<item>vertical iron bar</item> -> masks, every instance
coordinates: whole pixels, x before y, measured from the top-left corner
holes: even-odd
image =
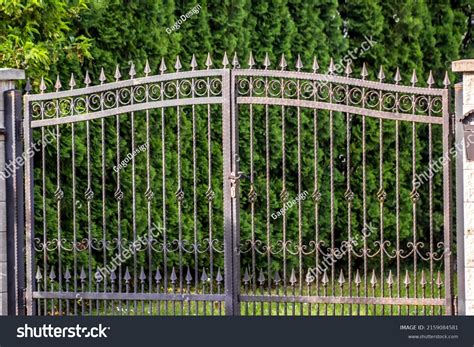
[[[314,129],[313,138],[314,164],[314,186],[313,199],[315,203],[314,206],[315,234],[315,266],[314,270],[315,284],[316,296],[319,296],[320,293],[319,288],[319,251],[320,253],[319,244],[319,204],[320,198],[319,185],[318,162],[319,157],[318,154],[319,147],[318,140],[318,118],[317,109],[314,109],[313,114],[313,125]],[[315,81],[313,86],[314,94],[314,101],[317,101],[317,86]],[[316,304],[316,313],[318,316],[320,309],[321,305]]]
[[[33,301],[33,291],[35,290],[34,267],[34,249],[33,245],[34,241],[34,190],[33,186],[34,182],[33,169],[33,157],[31,157],[25,161],[25,237],[26,259],[26,311],[27,315],[34,315],[35,313],[36,306]],[[28,96],[24,95],[24,102],[23,124],[24,142],[24,152],[28,153],[33,143],[32,139],[31,118]]]

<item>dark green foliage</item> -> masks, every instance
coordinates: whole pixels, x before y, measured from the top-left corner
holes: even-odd
[[[81,13],[80,18],[72,18],[67,32],[73,37],[91,39],[90,56],[81,51],[73,58],[60,54],[62,47],[56,49],[52,60],[40,59],[30,66],[29,75],[37,80],[43,70],[51,82],[59,74],[65,88],[72,71],[81,86],[86,68],[96,84],[102,66],[109,82],[114,80],[115,64],[120,65],[122,79],[127,79],[132,60],[139,77],[148,58],[153,74],[157,74],[161,58],[165,58],[169,73],[174,70],[175,55],[180,55],[184,71],[188,70],[193,52],[202,70],[209,51],[215,66],[219,66],[225,50],[229,55],[238,52],[241,67],[247,68],[248,53],[252,53],[260,69],[267,52],[271,63],[269,69],[280,69],[280,54],[285,54],[289,69],[294,69],[297,57],[301,56],[305,71],[311,71],[312,57],[317,57],[321,72],[326,72],[332,57],[338,74],[342,74],[347,63],[352,62],[353,76],[359,76],[363,61],[367,62],[370,79],[376,79],[379,67],[383,65],[387,81],[392,82],[397,66],[401,69],[404,84],[408,84],[412,70],[417,70],[419,85],[424,85],[431,69],[439,87],[450,62],[461,57],[473,58],[472,29],[468,31],[467,15],[472,8],[468,1],[389,0],[339,1],[335,0],[221,1],[142,0],[138,1],[89,1],[89,10]],[[90,138],[91,188],[95,197],[90,204],[93,236],[100,239],[105,231],[109,242],[118,233],[116,191],[118,178],[112,167],[116,164],[116,119],[90,121]],[[123,237],[133,239],[133,223],[139,236],[147,231],[147,202],[144,196],[147,184],[146,151],[136,156],[136,213],[132,209],[132,164],[121,172],[121,189],[124,195],[121,211],[120,229]],[[346,129],[347,115],[334,111],[333,120],[335,206],[334,219],[336,242],[347,236],[347,204],[344,199],[347,181]],[[167,227],[170,238],[178,238],[178,213],[175,195],[178,188],[177,115],[176,110],[167,110],[165,116],[166,166]],[[257,237],[265,242],[267,233],[265,178],[265,108],[255,106],[254,111],[254,154],[257,194],[255,228]],[[319,171],[319,189],[323,197],[319,212],[319,231],[321,239],[329,240],[331,230],[329,168],[330,114],[326,111],[318,111]],[[193,243],[193,204],[192,109],[181,108],[182,185],[185,189],[182,226],[185,238]],[[195,107],[195,123],[197,136],[198,217],[196,226],[201,240],[207,237],[209,226],[207,192],[207,107]],[[411,125],[402,124],[400,128],[400,242],[406,245],[412,238],[411,173]],[[376,198],[379,187],[379,121],[374,119],[366,119],[366,148],[367,222],[379,227],[379,204]],[[87,202],[84,195],[88,188],[86,123],[75,125],[75,167],[77,179],[77,239],[87,238],[88,224]],[[351,141],[351,171],[352,189],[356,197],[351,222],[353,234],[363,229],[362,117],[354,115],[350,121]],[[280,107],[269,107],[270,197],[272,212],[281,206],[282,177],[282,120]],[[162,205],[161,110],[149,111],[151,135],[150,146],[150,179],[155,195],[151,203],[151,220],[163,222]],[[213,204],[213,236],[222,240],[222,148],[220,109],[212,106],[212,188],[216,194]],[[66,199],[62,201],[62,231],[70,241],[73,229],[71,127],[63,127],[61,131],[61,181]],[[314,138],[313,111],[301,109],[301,135],[300,133],[302,191],[314,192],[313,144]],[[286,147],[286,187],[291,199],[297,195],[298,173],[297,110],[285,109]],[[50,144],[45,151],[47,165],[45,175],[47,229],[50,236],[56,234],[56,147]],[[122,157],[131,151],[132,132],[137,146],[146,142],[146,112],[136,112],[133,132],[130,115],[120,116],[120,152]],[[393,182],[395,178],[395,122],[386,121],[383,128],[384,181]],[[250,108],[242,107],[239,114],[241,144],[240,151],[242,171],[250,172]],[[394,184],[385,184],[388,200],[384,213],[384,226],[389,239],[394,244],[395,223]],[[242,204],[241,227],[242,239],[249,239],[251,234],[250,206],[247,195],[251,186],[245,180],[242,184]],[[305,242],[309,243],[316,231],[313,202],[308,197],[302,215]],[[416,143],[420,167],[427,166],[428,126],[418,126]],[[295,207],[287,212],[287,236],[295,243],[298,237],[297,216],[299,210]],[[169,34],[165,31],[182,15],[197,5],[201,6],[200,12],[183,23],[180,29]],[[102,124],[105,137],[105,230],[102,224]],[[419,235],[428,235],[428,209],[417,210]],[[270,221],[270,237],[273,244],[280,240],[283,220]],[[434,181],[434,209],[439,211],[442,202],[441,181]],[[440,152],[441,133],[433,128],[434,150]],[[37,230],[40,235],[43,219],[41,202],[36,212]],[[35,160],[37,181],[41,183],[41,159],[39,155]],[[42,184],[38,183],[35,201],[42,202]],[[434,215],[435,225],[443,224],[439,213]],[[185,263],[194,266],[194,258],[186,256]],[[422,194],[425,206],[428,187],[424,186]],[[4,63],[15,67],[14,60],[3,58]],[[2,15],[3,22],[13,16],[5,11]],[[376,42],[368,49],[360,48],[369,41]],[[257,266],[267,267],[262,255]],[[87,252],[82,252],[83,262],[87,264]],[[222,267],[222,255],[214,262]],[[96,255],[94,267],[103,260]],[[376,242],[379,236],[374,234],[369,241]],[[169,263],[177,264],[176,253]],[[154,257],[153,267],[162,260]]]

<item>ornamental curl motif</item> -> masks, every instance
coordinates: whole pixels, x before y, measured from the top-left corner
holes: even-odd
[[[390,90],[378,89],[371,86],[365,86],[352,84],[331,82],[324,80],[311,81],[307,80],[285,78],[253,76],[240,76],[237,82],[237,88],[238,96],[251,97],[265,97],[316,101],[381,111],[420,115],[429,115],[433,116],[440,115],[443,110],[443,99],[441,95],[430,96],[413,93],[407,88],[407,92],[395,92]]]
[[[204,77],[174,80],[163,82],[146,83],[118,88],[114,88],[88,93],[76,96],[66,95],[70,92],[51,93],[51,99],[43,100],[34,100],[30,102],[30,111],[33,119],[37,120],[41,119],[56,118],[74,116],[90,113],[105,111],[131,105],[143,104],[151,102],[189,98],[210,97],[217,97],[222,95],[222,84],[221,77]],[[89,87],[92,89],[97,87]]]

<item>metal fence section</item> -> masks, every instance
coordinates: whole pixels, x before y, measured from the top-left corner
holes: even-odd
[[[119,68],[109,83],[103,70],[94,86],[88,73],[80,89],[72,75],[66,91],[58,78],[51,93],[42,79],[36,95],[28,84],[24,101],[24,152],[32,154],[25,167],[26,309],[28,314],[49,315],[240,315],[308,315],[453,314],[450,148],[451,135],[447,88],[435,88],[431,73],[426,88],[416,87],[416,75],[411,76],[411,86],[400,86],[400,73],[396,71],[394,84],[386,83],[382,68],[378,75],[379,82],[370,81],[364,64],[360,79],[352,78],[349,65],[344,76],[336,76],[332,61],[327,74],[319,74],[316,59],[310,72],[305,72],[299,58],[294,71],[287,71],[284,56],[278,70],[271,70],[268,56],[259,70],[250,56],[248,69],[240,68],[236,55],[230,64],[225,54],[221,68],[214,69],[209,55],[202,70],[193,56],[190,71],[184,71],[179,58],[169,74],[163,59],[157,75],[153,75],[147,62],[143,77],[138,77],[133,64],[129,71],[130,79],[122,80]],[[438,158],[444,158],[442,166],[436,166]]]

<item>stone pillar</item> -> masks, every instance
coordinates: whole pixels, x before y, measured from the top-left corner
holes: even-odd
[[[7,217],[6,212],[7,205],[6,198],[6,183],[3,175],[0,175],[0,315],[7,315],[8,311],[7,303],[8,299],[7,284],[7,236],[6,229],[7,225],[6,221]],[[15,87],[15,81],[25,79],[25,71],[16,69],[0,68],[0,172],[5,172],[5,140],[4,95],[4,91],[16,88]]]
[[[464,260],[463,269],[458,269],[458,271],[464,270],[464,276],[460,276],[460,280],[464,277],[464,284],[461,283],[460,290],[464,286],[464,303],[460,302],[460,306],[464,304],[465,310],[460,310],[461,315],[464,311],[466,315],[474,315],[474,161],[467,161],[465,146],[466,145],[463,141],[462,156],[462,165],[463,203],[461,211],[463,214],[463,230],[457,230],[463,234],[463,239],[458,242],[461,247],[458,252],[463,252],[460,257],[464,256]],[[462,87],[462,106],[457,104],[458,112],[464,115],[474,110],[474,59],[456,61],[452,63],[452,68],[453,72],[459,72],[463,74],[463,79],[461,89]],[[463,131],[463,126],[456,126],[457,132]],[[457,134],[457,138],[462,138],[463,134]]]

